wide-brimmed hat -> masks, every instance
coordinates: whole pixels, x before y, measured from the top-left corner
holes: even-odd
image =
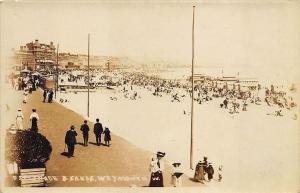
[[[166,153],[158,151],[156,155],[160,157],[164,157]]]
[[[172,165],[175,167],[176,166],[180,166],[182,164],[178,162],[174,162]]]

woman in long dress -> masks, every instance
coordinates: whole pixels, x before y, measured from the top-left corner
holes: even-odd
[[[165,155],[165,153],[159,152],[156,153],[157,158],[153,158],[150,164],[150,169],[151,175],[150,180],[149,187],[163,187],[163,173],[162,173],[164,169],[164,165],[161,160]]]
[[[30,120],[32,123],[31,130],[37,132],[38,131],[38,127],[37,123],[39,119],[39,117],[37,113],[36,114],[36,109],[32,109],[32,112],[30,116]]]
[[[23,130],[23,122],[24,116],[21,110],[22,109],[18,109],[16,120],[16,125],[18,130]]]
[[[201,181],[205,180],[204,175],[204,162],[203,164],[200,160],[196,166],[194,177],[194,180],[198,182],[203,182]]]

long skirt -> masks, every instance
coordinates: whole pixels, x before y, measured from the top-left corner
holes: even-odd
[[[16,125],[18,130],[23,130],[23,121],[22,117],[17,117],[16,121]]]
[[[196,169],[194,176],[194,180],[199,182],[203,180],[205,180],[204,175],[204,170],[203,166],[197,166]]]
[[[160,171],[156,172],[152,172],[151,175],[149,187],[161,187],[165,186],[163,184],[163,176],[162,172],[158,172]]]
[[[31,130],[37,132],[38,132],[37,118],[36,120],[35,116],[33,119],[32,117],[32,123]]]

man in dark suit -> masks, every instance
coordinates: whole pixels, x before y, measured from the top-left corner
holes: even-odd
[[[52,89],[49,91],[48,99],[48,103],[52,103],[54,93]]]
[[[69,159],[71,157],[75,157],[73,156],[76,142],[76,138],[77,134],[75,130],[75,127],[72,125],[68,131],[66,133],[65,140],[65,144],[67,144],[68,150],[68,155]]]
[[[47,101],[46,100],[47,95],[47,91],[48,90],[44,89],[43,96],[43,102]]]
[[[87,124],[87,120],[84,120],[84,124],[81,125],[81,129],[80,130],[82,131],[84,143],[84,146],[88,146],[88,142],[89,132],[89,126]]]
[[[94,125],[94,133],[96,138],[96,142],[99,147],[101,143],[101,133],[103,133],[103,128],[101,123],[99,123],[99,119],[97,117],[96,122]]]

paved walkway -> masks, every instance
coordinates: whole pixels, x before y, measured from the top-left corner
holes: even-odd
[[[80,130],[80,126],[83,122],[84,118],[72,111],[55,102],[50,104],[42,102],[42,94],[39,90],[28,96],[28,103],[22,106],[25,118],[24,128],[30,128],[29,116],[32,108],[36,108],[40,118],[39,125],[39,132],[47,137],[51,144],[53,149],[50,159],[47,163],[47,174],[49,177],[49,186],[82,186],[86,187],[91,186],[127,186],[147,186],[149,182],[149,178],[150,174],[148,170],[150,159],[153,153],[144,150],[137,147],[120,137],[112,134],[111,147],[99,146],[94,145],[95,139],[94,134],[90,132],[89,144],[87,148],[79,144],[75,147],[75,158],[68,158],[60,154],[64,151],[64,142],[65,132],[69,129],[71,124],[75,125],[78,135],[77,140],[80,144],[83,140]],[[165,186],[171,186],[170,167],[167,166],[164,175],[164,182]],[[184,176],[183,182],[183,186],[199,186],[204,185],[191,181],[188,177]],[[93,123],[88,122],[89,127],[93,129]]]

